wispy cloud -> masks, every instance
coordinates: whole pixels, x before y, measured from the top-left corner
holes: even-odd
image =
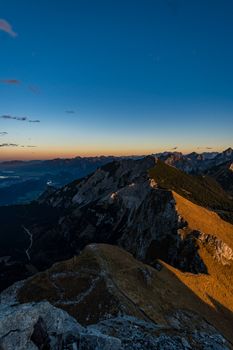
[[[212,147],[207,146],[205,147],[197,147],[197,149],[205,149],[210,150],[214,148]]]
[[[178,149],[178,146],[174,146],[176,147],[171,148],[171,150],[175,150]]]
[[[0,132],[0,136],[4,136],[8,134],[7,132]]]
[[[73,110],[66,110],[65,112],[68,114],[75,114],[75,111]]]
[[[15,147],[30,148],[34,148],[38,146],[34,145],[21,145],[13,143],[2,143],[1,145],[0,143],[0,147]]]
[[[38,146],[32,145],[20,145],[21,148],[35,148]]]
[[[28,122],[33,123],[40,123],[40,120],[30,120],[29,118]]]
[[[3,119],[8,119],[12,120],[25,121],[27,120],[27,117],[17,117],[9,115],[2,115],[0,118]]]
[[[29,85],[28,88],[32,93],[36,94],[40,94],[40,90],[38,86],[34,85]]]
[[[20,80],[16,79],[2,79],[1,81],[0,79],[0,83],[2,83],[12,85],[18,85],[22,82]]]
[[[18,35],[13,29],[10,23],[4,19],[0,19],[0,31],[2,31],[8,34],[12,37],[16,37]]]
[[[10,143],[2,143],[1,145],[0,143],[0,147],[18,147],[19,145],[18,144]]]
[[[0,79],[0,83],[2,84],[9,85],[21,85],[25,86],[21,80],[17,79]],[[29,85],[25,87],[31,92],[36,95],[40,94],[41,90],[40,89],[37,85]],[[70,113],[74,113],[72,110]]]
[[[1,116],[0,117],[1,119],[14,120],[20,121],[24,121],[32,123],[40,123],[40,120],[33,120],[26,117],[19,117],[8,115],[3,115]]]

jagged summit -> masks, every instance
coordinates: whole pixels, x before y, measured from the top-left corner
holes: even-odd
[[[223,150],[223,154],[227,156],[231,156],[233,153],[233,149],[231,147],[227,148],[224,152]]]

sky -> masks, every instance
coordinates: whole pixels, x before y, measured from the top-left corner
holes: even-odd
[[[48,0],[0,0],[0,160],[13,159],[34,159],[109,154],[121,155],[132,154],[148,154],[168,150],[175,150],[184,152],[199,151],[223,150],[232,145],[233,123],[233,0]]]

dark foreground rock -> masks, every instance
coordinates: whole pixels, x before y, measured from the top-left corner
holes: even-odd
[[[158,349],[169,350],[179,350],[200,349],[207,350],[211,349],[220,350],[225,350],[229,349],[224,338],[211,326],[203,321],[200,325],[202,330],[196,329],[190,326],[185,328],[185,321],[196,317],[192,314],[186,314],[182,312],[172,316],[173,326],[163,326],[150,322],[143,321],[133,317],[125,316],[118,317],[103,321],[91,326],[83,327],[73,318],[66,312],[53,306],[47,302],[42,302],[38,303],[31,303],[12,306],[3,303],[0,308],[0,350],[36,350],[40,349],[47,350],[142,350],[154,350]]]
[[[100,349],[105,350],[117,350],[121,348],[121,343],[119,339],[107,336],[96,330],[88,330],[78,324],[78,322],[64,311],[54,307],[49,302],[43,302],[39,303],[31,303],[14,306],[10,306],[6,304],[0,307],[0,350],[35,350],[39,349],[50,350],[79,350],[83,349],[88,350]]]
[[[197,349],[210,350],[208,349],[221,350],[228,349],[225,339],[211,326],[207,323],[199,320],[195,314],[182,311],[180,311],[171,316],[171,321],[177,320],[173,325],[167,327],[127,316],[114,318],[89,327],[88,329],[97,330],[104,334],[114,336],[121,340],[121,349],[134,350],[138,349],[143,350],[176,350],[181,349],[186,350]],[[199,325],[197,328],[193,327],[191,320],[198,321]],[[190,321],[188,327],[187,325],[186,320]]]

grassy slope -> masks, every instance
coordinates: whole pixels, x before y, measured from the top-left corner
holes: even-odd
[[[182,217],[188,222],[189,228],[194,230],[198,230],[205,233],[214,235],[215,236],[222,240],[226,243],[233,248],[233,225],[225,221],[215,212],[197,205],[186,199],[180,195],[173,191],[173,195],[175,199],[176,203],[177,210]]]
[[[220,214],[224,219],[233,223],[233,202],[230,198],[217,182],[213,179],[209,177],[197,176],[189,175],[184,172],[166,164],[161,161],[158,161],[155,167],[149,171],[149,175],[157,182],[160,188],[168,189],[172,190],[176,192],[185,198],[189,200],[198,205],[214,210]]]
[[[233,319],[232,307],[233,303],[232,296],[225,285],[215,286],[216,281],[214,276],[186,274],[162,262],[163,269],[158,271],[134,259],[131,254],[127,253],[120,248],[108,245],[100,244],[93,249],[87,247],[79,257],[57,264],[46,272],[40,274],[30,279],[20,293],[20,300],[24,302],[46,298],[56,305],[60,306],[75,316],[82,323],[86,322],[84,316],[91,312],[91,316],[96,312],[94,323],[98,318],[97,314],[104,308],[108,311],[117,311],[117,305],[111,302],[115,300],[125,306],[127,313],[137,316],[143,313],[145,317],[166,325],[166,315],[177,309],[188,309],[201,315],[223,333],[233,343],[232,325]],[[66,295],[68,300],[75,299],[82,289],[87,290],[85,286],[90,284],[93,279],[92,273],[98,273],[104,274],[109,282],[111,295],[106,292],[106,286],[102,289],[99,285],[91,289],[82,300],[80,304],[61,304],[61,295],[57,295],[57,291],[60,285],[63,291],[62,298]],[[142,269],[148,269],[151,273],[151,282],[148,286],[143,277]],[[70,271],[70,275],[65,278],[58,274],[63,271]],[[230,311],[226,312],[225,307]],[[102,308],[97,307],[102,304]]]
[[[217,262],[205,248],[201,246],[199,252],[201,257],[208,269],[208,275],[203,274],[195,276],[187,273],[185,274],[171,267],[167,267],[173,271],[179,280],[197,295],[198,297],[217,311],[220,309],[224,316],[222,324],[226,329],[228,320],[232,322],[233,308],[233,262],[229,265],[225,266]],[[173,192],[174,197],[176,201],[176,206],[178,211],[187,222],[191,229],[199,230],[208,234],[211,234],[217,237],[227,244],[233,250],[233,225],[223,220],[215,213],[211,211],[194,204],[181,196]]]

